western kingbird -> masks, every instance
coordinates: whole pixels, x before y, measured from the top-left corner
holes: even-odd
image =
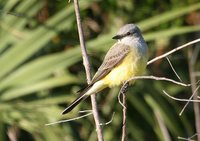
[[[115,36],[111,39],[116,39],[118,40],[109,50],[106,55],[102,64],[94,76],[91,82],[84,90],[80,92],[80,96],[67,107],[61,114],[65,114],[69,112],[83,100],[85,99],[92,94],[94,94],[102,90],[107,87],[111,87],[120,85],[132,77],[135,76],[141,75],[144,71],[146,67],[148,56],[147,58],[148,47],[144,39],[143,38],[139,28],[134,24],[127,24],[122,27],[119,30],[116,36]]]

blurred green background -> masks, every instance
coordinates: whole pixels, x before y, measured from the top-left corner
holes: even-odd
[[[61,117],[61,111],[72,101],[77,97],[76,92],[85,86],[86,80],[81,54],[74,11],[73,0],[69,4],[67,0],[0,0],[0,141],[60,141],[64,140],[69,141],[93,141],[97,140],[95,127],[92,115],[83,119],[51,126],[44,126],[48,123],[79,116],[78,110],[92,109],[89,98],[81,104],[70,113]],[[141,29],[149,47],[149,55],[151,59],[187,42],[191,41],[200,37],[200,4],[199,0],[186,0],[182,1],[178,0],[143,0],[139,1],[133,0],[80,0],[82,22],[93,74],[100,65],[106,52],[115,41],[111,39],[115,34],[119,27],[127,23],[136,23]],[[192,93],[190,87],[183,87],[173,84],[165,82],[152,80],[138,80],[136,84],[130,87],[127,95],[128,99],[127,141],[175,141],[179,135],[186,138],[196,133],[195,128],[194,112],[193,105],[189,104],[181,117],[179,113],[186,102],[177,102],[164,95],[162,91],[163,89],[173,96],[181,98],[189,98]],[[113,112],[115,112],[113,120],[109,125],[103,126],[104,137],[106,141],[113,141],[120,140],[121,135],[122,117],[122,108],[117,99],[119,88],[105,89],[97,98],[101,122],[105,123],[111,119]],[[169,58],[183,82],[190,83],[190,74],[188,65],[188,61],[195,57],[193,67],[197,81],[199,79],[200,67],[200,57],[198,54],[200,48],[200,44],[196,44],[170,55]],[[178,81],[178,79],[172,70],[166,59],[162,59],[148,66],[145,74],[159,76],[164,76]],[[188,51],[195,54],[188,55]]]

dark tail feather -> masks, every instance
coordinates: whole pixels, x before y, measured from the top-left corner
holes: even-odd
[[[62,113],[62,115],[66,114],[72,110],[82,101],[86,99],[89,95],[85,95],[85,93],[92,87],[90,86],[87,87],[81,92],[79,97],[72,102]]]
[[[62,115],[66,114],[76,107],[79,103],[88,97],[88,95],[83,95],[79,97],[68,106],[62,113]]]

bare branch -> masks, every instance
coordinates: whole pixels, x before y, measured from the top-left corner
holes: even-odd
[[[7,134],[10,141],[18,141],[19,134],[20,132],[19,128],[16,126],[12,126],[8,128]]]
[[[80,14],[80,10],[78,0],[74,0],[74,4],[76,17],[78,29],[80,42],[81,50],[82,51],[83,63],[85,68],[88,85],[91,81],[90,65],[89,61],[86,48],[85,45],[83,33],[81,22]],[[98,141],[103,141],[103,136],[102,129],[100,125],[99,115],[98,112],[96,100],[96,96],[94,93],[92,96],[91,94],[91,99],[93,114],[96,126],[97,135],[98,139]]]
[[[200,86],[198,86],[195,90],[194,92],[189,99],[189,100],[185,105],[179,114],[179,116],[181,116],[183,112],[189,103],[192,98],[193,98],[196,93],[197,95],[197,92]]]
[[[170,66],[177,77],[182,83],[182,81],[181,79],[175,70],[173,66],[168,57],[166,57],[167,60]]]
[[[118,96],[118,101],[123,108],[127,108],[126,107],[121,100],[121,96],[124,94],[122,92],[125,86],[123,85],[125,85],[124,83],[120,90]]]
[[[118,101],[123,108],[126,108],[122,101],[121,100],[121,93],[119,93],[118,96]],[[123,87],[123,86],[122,85],[122,87]]]
[[[87,81],[89,84],[91,80],[90,65],[90,64],[87,51],[86,48],[84,39],[82,27],[80,15],[80,10],[78,0],[74,0],[74,4],[76,17],[78,30],[80,43],[81,51],[83,59],[83,64],[85,68]]]
[[[148,61],[147,65],[148,65],[154,62],[167,56],[175,52],[188,46],[194,44],[198,42],[200,42],[200,38],[195,40],[194,40],[190,42],[176,48],[164,54],[154,58],[155,59],[153,59],[149,61]]]
[[[192,140],[189,138],[178,137],[179,140],[191,141],[195,141],[197,140]]]
[[[127,80],[123,85],[120,91],[120,92],[122,95],[123,100],[121,105],[123,106],[123,119],[122,132],[122,136],[121,141],[126,141],[126,128],[127,114],[127,106],[126,97],[126,93],[128,89],[129,83]]]
[[[83,111],[79,111],[79,113],[89,113],[93,111],[91,110],[81,110]]]
[[[126,128],[127,114],[127,110],[126,105],[127,107],[126,98],[126,94],[123,94],[123,104],[125,107],[123,109],[123,119],[122,132],[122,137],[121,141],[126,141]]]
[[[149,76],[137,76],[130,78],[128,81],[128,82],[133,80],[140,79],[148,79],[159,80],[171,82],[178,85],[184,86],[186,87],[191,86],[191,84],[187,84],[180,82],[175,81],[175,80],[163,77]],[[180,101],[195,102],[200,102],[200,100],[191,100],[191,97],[188,101],[188,99],[181,99],[175,98],[171,96],[168,94],[163,90],[164,94],[165,94],[169,97],[175,100]],[[120,93],[118,96],[119,103],[124,107],[125,106],[121,103],[120,98]],[[180,114],[178,115],[181,115],[183,111],[185,108],[186,107],[184,107]],[[194,95],[199,87],[198,87],[194,93],[192,94]],[[200,83],[198,82],[200,81],[196,82],[196,84]]]
[[[90,113],[77,117],[66,120],[62,120],[50,123],[44,125],[46,126],[53,125],[57,124],[62,123],[73,121],[86,117],[90,115],[92,115],[92,113]]]
[[[104,123],[99,124],[102,126],[104,126],[110,124],[113,120],[115,113],[114,111],[111,118],[108,122]]]
[[[132,81],[138,79],[150,79],[160,81],[166,81],[171,82],[178,85],[184,86],[187,87],[192,85],[190,84],[186,84],[181,82],[175,81],[175,80],[164,77],[149,76],[135,76],[133,77],[126,81],[129,81],[127,82]]]
[[[192,50],[191,47],[188,51],[188,56],[189,60],[188,58],[189,70],[190,78],[192,86],[191,89],[192,87],[192,93],[194,93],[196,89],[197,85],[196,82],[196,78],[194,74],[195,71],[194,70],[195,57],[192,55],[194,55]],[[195,121],[196,132],[199,134],[200,134],[200,110],[199,103],[194,103],[193,106],[194,107]],[[198,98],[197,95],[194,95],[193,98],[195,100],[199,99]],[[197,137],[198,141],[200,141],[200,136],[198,135]]]
[[[182,99],[176,98],[170,95],[165,91],[163,89],[163,93],[172,99],[178,101],[185,102],[189,102],[187,101],[191,102],[198,103],[200,102],[200,100],[194,100]]]
[[[200,134],[196,133],[190,137],[186,138],[182,137],[178,137],[179,140],[191,141],[195,141],[197,140],[192,140],[192,138],[194,138],[196,136],[200,135]]]

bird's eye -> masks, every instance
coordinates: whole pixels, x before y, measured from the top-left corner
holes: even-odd
[[[127,35],[130,35],[132,33],[128,32],[127,31]]]

